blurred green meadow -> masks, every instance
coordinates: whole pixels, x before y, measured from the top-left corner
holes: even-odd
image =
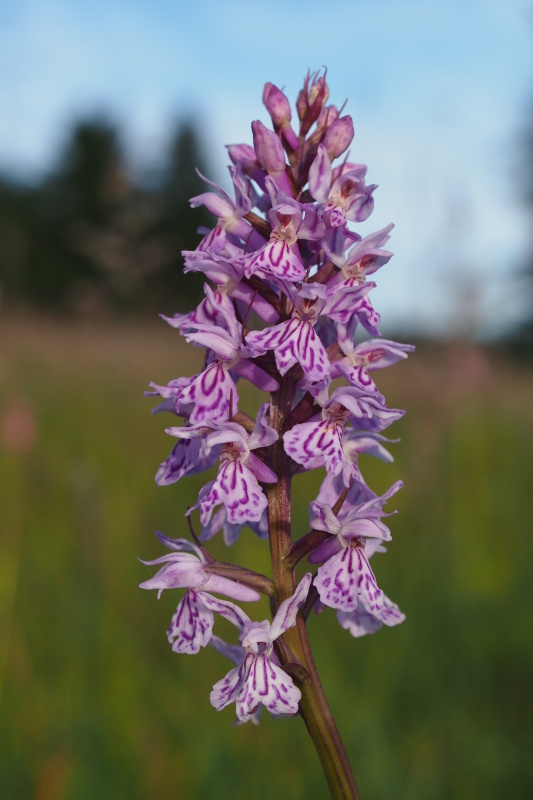
[[[163,323],[124,325],[54,322],[40,318],[7,317],[0,321],[0,798],[7,800],[119,800],[223,798],[327,798],[327,788],[302,721],[263,716],[259,726],[232,727],[234,710],[214,711],[208,702],[211,687],[231,666],[210,648],[193,657],[175,655],[164,636],[180,592],[142,592],[137,585],[156,569],[139,564],[164,552],[152,533],[158,528],[171,536],[187,535],[183,514],[206,478],[193,476],[169,488],[156,488],[153,475],[174,442],[163,433],[170,417],[149,415],[153,401],[142,396],[149,380],[161,383],[197,370],[199,354]],[[380,585],[408,616],[403,625],[354,641],[329,612],[310,620],[310,635],[323,682],[365,800],[420,800],[533,797],[532,725],[533,627],[532,619],[533,373],[468,344],[421,348],[410,360],[378,375],[389,406],[407,409],[407,416],[389,432],[403,441],[391,446],[396,461],[389,466],[363,457],[362,470],[378,493],[400,477],[406,486],[393,500],[400,513],[390,520],[393,541],[373,565]],[[268,546],[246,530],[233,551],[236,562],[267,571]],[[322,476],[315,473],[295,480],[294,529],[306,533],[307,505]],[[214,554],[227,559],[222,542],[215,541]]]

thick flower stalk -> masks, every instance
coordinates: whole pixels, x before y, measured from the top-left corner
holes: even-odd
[[[194,376],[178,376],[166,385],[152,384],[151,394],[161,397],[155,412],[172,414],[175,422],[166,430],[177,442],[156,473],[158,485],[170,485],[190,475],[209,472],[194,507],[184,510],[194,541],[156,534],[170,552],[145,564],[160,568],[141,588],[183,591],[166,635],[175,653],[198,654],[208,643],[235,666],[214,685],[209,699],[217,711],[234,703],[238,723],[258,722],[261,707],[275,715],[301,715],[314,742],[333,798],[359,798],[351,769],[317,674],[305,625],[310,611],[325,614],[356,638],[402,622],[405,616],[380,586],[369,561],[391,540],[384,507],[402,485],[399,481],[379,497],[366,482],[359,467],[359,453],[367,452],[386,462],[392,460],[383,432],[404,413],[388,406],[378,387],[378,371],[406,358],[413,347],[381,338],[380,318],[370,299],[375,274],[393,255],[384,248],[393,225],[363,237],[356,227],[372,214],[376,185],[366,183],[366,167],[348,160],[354,132],[352,119],[328,103],[329,91],[324,75],[308,75],[296,100],[297,126],[287,96],[270,82],[265,85],[263,100],[272,120],[272,130],[259,121],[252,122],[252,144],[239,144],[228,147],[234,198],[207,178],[208,191],[191,199],[192,207],[203,205],[214,215],[214,224],[194,251],[184,251],[185,269],[205,275],[205,295],[196,309],[164,319],[193,346],[205,348],[204,368]],[[259,547],[269,540],[272,576],[258,574],[240,565],[215,560],[207,548],[212,537],[222,534],[227,545],[233,544],[245,526],[257,533]],[[310,532],[291,529],[291,479],[296,472],[323,470],[323,480],[317,497],[309,498]],[[273,620],[254,621],[237,603],[259,600],[261,592],[269,597]],[[249,381],[265,394],[259,409],[242,408],[238,382]],[[231,622],[238,631],[233,644],[212,633],[220,616]],[[295,569],[304,558],[317,567],[298,582]]]

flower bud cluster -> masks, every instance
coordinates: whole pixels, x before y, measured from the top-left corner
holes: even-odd
[[[401,610],[379,588],[369,561],[391,539],[383,507],[402,485],[399,481],[380,497],[366,484],[359,468],[359,454],[365,452],[390,462],[383,431],[404,413],[388,407],[374,380],[374,372],[405,358],[413,347],[380,338],[380,318],[370,299],[374,275],[393,255],[385,247],[393,225],[363,237],[352,227],[371,216],[375,185],[366,183],[366,167],[348,160],[354,133],[352,119],[328,103],[329,91],[324,74],[308,75],[295,103],[300,130],[293,129],[291,106],[284,92],[267,82],[262,99],[272,119],[273,130],[258,121],[252,123],[253,146],[241,144],[228,147],[233,195],[206,179],[210,190],[191,199],[191,206],[205,205],[216,220],[194,251],[184,251],[185,272],[202,272],[206,279],[204,298],[195,310],[166,319],[190,343],[205,350],[204,368],[197,374],[150,386],[161,402],[154,411],[167,411],[180,421],[166,430],[177,442],[157,473],[156,482],[163,486],[208,469],[212,474],[187,515],[199,510],[202,543],[222,531],[227,544],[233,543],[246,525],[261,538],[277,537],[279,525],[266,495],[281,478],[274,465],[282,459],[291,475],[306,470],[326,470],[318,496],[310,503],[310,534],[296,538],[285,556],[294,567],[303,556],[319,566],[314,576],[309,572],[277,608],[272,622],[253,622],[233,601],[257,601],[260,591],[279,598],[279,587],[265,576],[214,561],[203,544],[157,535],[172,552],[150,564],[164,564],[156,575],[140,585],[147,589],[185,588],[167,634],[176,653],[196,653],[209,642],[236,665],[213,689],[210,700],[217,710],[235,701],[239,722],[255,719],[261,703],[273,713],[296,713],[301,693],[284,667],[282,635],[295,625],[299,608],[334,609],[341,626],[357,637],[403,621]],[[245,379],[265,393],[265,401],[253,414],[241,407],[239,384]],[[238,627],[240,648],[223,642],[211,633],[217,613]],[[281,395],[289,399],[282,422],[271,412]],[[372,337],[355,343],[361,331]],[[232,600],[214,598],[214,592]]]

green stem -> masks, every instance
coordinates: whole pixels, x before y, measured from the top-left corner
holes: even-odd
[[[359,795],[344,747],[325,696],[313,658],[303,618],[299,615],[295,626],[286,631],[283,637],[289,651],[305,670],[305,678],[299,682],[301,691],[300,712],[318,753],[333,800],[359,800]],[[291,547],[291,515],[290,504],[291,478],[290,461],[285,453],[281,437],[273,446],[272,456],[274,469],[279,481],[267,488],[270,548],[272,560],[275,604],[277,605],[294,593],[296,586],[296,578],[293,564],[287,563],[286,558]],[[280,434],[291,407],[294,386],[288,374],[281,381],[279,390],[271,395],[270,424]],[[281,664],[290,663],[285,654],[286,648],[280,648],[279,652]]]

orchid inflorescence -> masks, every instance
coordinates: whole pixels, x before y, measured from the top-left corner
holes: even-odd
[[[275,85],[266,83],[262,97],[273,123],[273,131],[258,121],[252,123],[253,143],[229,146],[234,197],[204,177],[211,190],[191,199],[191,207],[204,205],[217,219],[194,251],[184,251],[185,271],[205,274],[205,297],[194,311],[163,318],[192,344],[205,348],[204,370],[151,388],[162,399],[154,412],[169,411],[184,422],[166,429],[178,442],[155,476],[159,486],[213,468],[217,473],[200,491],[195,505],[187,511],[194,541],[157,534],[170,553],[146,564],[162,565],[156,575],[140,584],[144,589],[185,589],[166,635],[175,653],[195,654],[209,643],[235,665],[213,688],[210,701],[217,711],[235,702],[238,723],[257,720],[261,705],[274,714],[302,714],[319,753],[334,797],[358,796],[337,731],[327,708],[308,642],[305,622],[311,610],[335,609],[338,622],[356,638],[403,621],[404,615],[379,587],[369,561],[392,536],[383,520],[385,503],[403,486],[399,480],[380,497],[368,486],[359,469],[359,455],[364,452],[390,462],[383,431],[404,413],[387,407],[373,379],[374,372],[405,358],[414,347],[380,338],[379,317],[368,296],[375,284],[370,278],[393,254],[384,248],[393,225],[362,238],[349,224],[366,221],[372,211],[375,185],[365,184],[366,167],[348,161],[347,150],[354,136],[352,119],[327,103],[329,92],[324,74],[308,74],[296,102],[300,131],[292,129],[290,103]],[[272,578],[235,565],[216,561],[204,544],[221,531],[227,545],[234,543],[245,525],[271,544]],[[325,476],[318,495],[310,504],[310,532],[296,539],[291,532],[290,483],[295,473],[325,468]],[[240,408],[238,381],[245,379],[269,395],[253,418]],[[273,621],[254,622],[236,603],[259,600],[261,592],[270,598]],[[237,626],[240,645],[226,643],[212,633],[217,614]],[[320,566],[297,581],[295,567],[305,558]],[[202,533],[195,537],[190,514],[198,510]],[[364,329],[372,338],[356,343],[357,330]]]

